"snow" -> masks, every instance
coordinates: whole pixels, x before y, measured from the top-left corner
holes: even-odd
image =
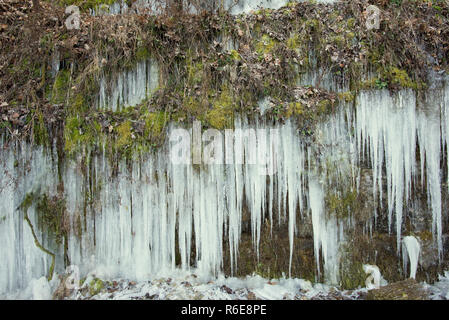
[[[337,291],[334,287],[318,284],[314,285],[307,280],[299,279],[265,279],[256,274],[244,278],[226,277],[221,274],[214,278],[204,277],[195,270],[188,272],[177,269],[167,277],[155,277],[146,281],[136,282],[123,279],[113,279],[108,281],[109,287],[93,297],[81,289],[72,293],[69,299],[83,299],[88,298],[101,300],[106,299],[118,300],[141,299],[152,299],[163,300],[182,299],[205,300],[238,300],[255,299],[271,300],[294,299],[311,299],[317,296],[326,296],[332,291]]]
[[[251,299],[272,300],[321,300],[325,299],[350,300],[356,300],[362,298],[367,291],[388,284],[381,275],[376,265],[364,265],[364,269],[373,276],[367,279],[367,287],[354,290],[340,290],[336,287],[320,283],[312,283],[308,280],[293,278],[267,279],[255,274],[244,277],[227,277],[221,274],[215,277],[204,275],[200,270],[194,269],[188,271],[177,268],[168,274],[162,271],[143,281],[137,281],[121,278],[102,278],[103,288],[98,292],[92,293],[89,289],[92,281],[98,279],[102,272],[98,270],[93,270],[87,274],[81,286],[76,287],[63,299],[121,300],[141,300],[145,299],[160,300],[243,300]],[[4,295],[0,295],[0,299],[45,300],[51,299],[59,283],[58,281],[59,275],[56,274],[52,281],[48,282],[46,278],[32,279],[27,288]],[[447,271],[432,285],[421,283],[429,292],[430,299],[437,300],[449,300],[449,272]]]
[[[440,275],[438,281],[437,281],[432,285],[427,285],[427,288],[430,292],[430,298],[434,300],[449,300],[449,271],[444,271],[444,275]]]
[[[48,281],[46,277],[42,277],[37,279],[32,279],[24,289],[11,292],[7,294],[0,294],[0,299],[13,300],[51,300],[54,292],[58,284],[57,276],[50,281]]]

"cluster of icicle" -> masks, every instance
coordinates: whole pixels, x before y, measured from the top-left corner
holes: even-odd
[[[441,257],[442,249],[442,197],[440,159],[448,141],[449,125],[449,105],[448,86],[443,90],[431,90],[426,96],[425,100],[418,103],[412,91],[402,91],[393,96],[385,91],[362,92],[358,100],[356,115],[354,119],[354,126],[357,138],[357,146],[361,160],[367,155],[373,169],[373,194],[387,197],[388,209],[388,218],[390,229],[394,224],[397,237],[398,250],[400,250],[401,230],[404,211],[403,205],[411,200],[414,185],[421,184],[427,191],[428,201],[432,218],[432,231],[437,242],[438,250]],[[387,195],[382,195],[383,173],[387,182]],[[419,163],[416,156],[419,147]]]
[[[418,105],[413,91],[403,91],[393,96],[387,91],[362,92],[357,98],[355,108],[343,108],[318,128],[315,143],[311,147],[298,135],[295,124],[289,121],[274,126],[261,120],[249,124],[245,119],[236,121],[235,128],[278,129],[280,140],[270,162],[278,164],[276,174],[269,176],[259,174],[258,165],[244,164],[203,165],[199,171],[190,165],[175,165],[169,161],[170,144],[158,152],[149,154],[144,160],[133,162],[131,170],[123,161],[116,177],[105,155],[92,156],[92,164],[85,173],[80,167],[81,161],[66,161],[57,174],[57,156],[47,150],[22,143],[15,147],[2,145],[0,179],[0,240],[0,293],[16,290],[35,278],[39,278],[48,271],[51,258],[34,245],[34,239],[19,207],[25,197],[30,191],[57,194],[58,176],[62,177],[71,227],[67,254],[72,264],[77,265],[85,272],[95,267],[103,266],[109,275],[142,280],[162,270],[167,271],[175,268],[175,257],[179,249],[181,268],[188,269],[194,266],[205,273],[218,274],[223,268],[224,243],[228,242],[232,268],[235,268],[238,257],[244,207],[248,208],[254,247],[257,252],[264,219],[289,224],[290,258],[296,250],[293,245],[297,227],[297,213],[311,217],[318,270],[322,258],[325,278],[330,284],[338,281],[340,252],[339,245],[345,241],[343,223],[325,213],[324,200],[328,176],[319,173],[317,161],[334,166],[340,176],[355,179],[357,163],[368,160],[373,166],[373,193],[379,197],[387,197],[390,224],[394,229],[399,243],[404,210],[403,205],[411,198],[413,185],[426,184],[435,240],[441,254],[442,244],[441,172],[439,160],[447,142],[449,130],[448,87],[430,93],[425,102]],[[55,248],[49,235],[38,230],[34,204],[27,212],[43,245],[57,254],[57,266],[63,266],[62,248]],[[417,253],[410,243],[406,244],[414,270]],[[252,149],[246,142],[244,149],[245,158]],[[382,193],[382,182],[385,178],[387,185],[386,195]],[[266,143],[261,136],[257,135],[257,145]],[[418,146],[421,162],[416,160]]]
[[[260,175],[259,164],[239,164],[211,165],[198,171],[190,165],[174,165],[170,162],[168,148],[148,156],[147,160],[134,163],[130,172],[124,162],[120,165],[118,176],[113,178],[111,166],[105,156],[93,156],[91,165],[84,176],[76,160],[65,164],[62,174],[71,228],[68,244],[68,256],[72,264],[80,266],[83,271],[103,265],[109,276],[118,276],[140,279],[144,279],[161,270],[167,271],[175,268],[176,245],[179,249],[182,269],[191,268],[190,256],[193,251],[196,259],[194,266],[205,273],[218,274],[223,266],[224,239],[228,239],[232,268],[236,265],[242,226],[242,217],[244,205],[249,209],[254,246],[257,253],[264,218],[281,222],[288,220],[292,256],[297,216],[286,212],[305,211],[306,207],[312,208],[315,232],[317,239],[316,244],[324,247],[325,269],[335,268],[336,261],[332,260],[338,247],[338,241],[330,238],[337,235],[333,230],[333,222],[325,222],[321,185],[312,171],[309,177],[305,166],[307,155],[304,145],[298,137],[294,125],[290,123],[273,127],[279,131],[280,140],[275,153],[277,172],[273,176]],[[29,227],[23,220],[23,213],[18,208],[29,191],[55,194],[58,181],[57,165],[51,159],[58,159],[41,148],[22,145],[2,153],[1,196],[11,201],[1,203],[1,212],[5,214],[0,225],[0,241],[5,244],[0,253],[2,261],[0,276],[1,292],[21,287],[32,279],[44,275],[49,266],[49,257],[35,246]],[[36,214],[34,205],[28,209],[28,214],[44,246],[51,246],[51,239],[38,231]],[[256,130],[257,146],[265,144],[266,134],[261,135]],[[249,143],[245,143],[243,157],[248,158],[253,150]],[[59,259],[56,264],[62,265],[62,249],[53,248]],[[304,185],[307,179],[314,182],[312,191],[308,192]],[[252,127],[244,121],[236,121],[236,127],[245,128]],[[90,194],[94,201],[86,207],[86,198]],[[82,236],[78,235],[77,227],[82,226]],[[268,128],[262,122],[255,127]],[[273,212],[278,212],[278,217],[273,217]],[[196,247],[191,247],[193,238]]]
[[[123,107],[135,106],[151,95],[159,85],[158,63],[151,59],[138,62],[136,67],[124,72],[109,76],[103,75],[100,81],[99,100],[98,98],[97,109],[104,110],[118,111]]]

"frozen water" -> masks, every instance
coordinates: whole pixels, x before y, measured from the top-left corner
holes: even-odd
[[[403,241],[410,263],[410,278],[414,278],[416,277],[416,273],[419,260],[420,249],[420,245],[418,241],[415,237],[411,236],[406,236],[408,237],[404,237]],[[403,252],[404,258],[404,270],[406,270],[406,265],[405,261],[406,257],[405,252]]]

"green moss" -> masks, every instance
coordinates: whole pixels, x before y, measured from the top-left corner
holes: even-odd
[[[305,26],[314,30],[319,30],[320,25],[320,21],[317,19],[307,19],[305,22]]]
[[[240,61],[241,59],[241,57],[239,53],[235,50],[231,50],[230,52],[231,58],[235,61]]]
[[[301,39],[299,35],[300,34],[294,33],[287,39],[286,44],[286,46],[290,49],[294,50],[300,47],[301,41]]]
[[[152,112],[145,116],[145,130],[144,134],[146,138],[153,142],[157,141],[163,138],[165,132],[164,130],[166,125],[170,118],[168,113],[160,111],[162,112]]]
[[[378,74],[381,76],[362,81],[360,82],[359,87],[362,89],[383,89],[388,87],[392,88],[403,89],[409,89],[420,90],[425,88],[426,84],[420,81],[416,81],[412,79],[406,71],[393,66],[385,68],[379,67],[378,70]]]
[[[101,279],[95,278],[89,284],[89,294],[92,296],[96,295],[101,292],[101,291],[104,287],[104,283]]]
[[[182,105],[187,114],[192,115],[198,119],[201,119],[204,114],[206,110],[201,102],[196,98],[190,96],[183,98],[183,103]]]
[[[317,103],[317,105],[316,110],[318,114],[325,114],[329,112],[330,112],[332,106],[332,102],[328,99],[324,99]]]
[[[294,115],[295,116],[299,116],[303,114],[304,112],[304,106],[299,102],[292,102],[288,104],[287,110],[285,114],[285,116],[287,119]]]
[[[353,32],[349,32],[346,34],[346,38],[350,41],[354,40],[356,36],[357,35]]]
[[[266,265],[263,263],[259,262],[255,267],[254,273],[257,275],[261,276],[262,278],[269,279],[277,279],[281,278],[282,274],[280,272],[276,272],[270,268],[270,265]],[[279,269],[276,267],[275,265],[275,269]]]
[[[333,42],[337,45],[338,48],[344,48],[346,43],[345,40],[344,36],[340,35],[338,35],[333,38]]]
[[[116,128],[116,130],[117,136],[115,145],[117,149],[120,149],[131,145],[133,141],[133,136],[131,123],[130,121],[126,121],[122,123]]]
[[[362,263],[358,261],[353,261],[349,260],[342,260],[343,262],[340,268],[340,287],[345,290],[351,290],[366,286],[365,285],[365,281],[368,275],[364,272]]]
[[[326,195],[325,200],[326,207],[328,213],[336,215],[339,218],[344,218],[348,216],[352,212],[356,212],[357,202],[357,190],[348,190],[342,194],[336,193],[331,193]]]
[[[350,29],[353,29],[354,28],[356,23],[356,19],[354,18],[349,18],[346,23],[347,23],[347,27]]]
[[[80,93],[76,95],[75,96],[72,100],[69,107],[74,113],[79,114],[88,111],[88,107],[86,103],[85,98],[83,94]]]
[[[270,17],[272,12],[272,9],[266,8],[262,8],[260,9],[255,11],[254,14],[257,15],[262,15],[266,17]]]
[[[275,47],[277,43],[277,41],[273,39],[269,36],[265,34],[261,37],[261,39],[255,41],[255,49],[259,56],[263,56],[265,54],[272,53],[272,52]]]
[[[213,109],[207,112],[206,119],[210,126],[219,130],[233,127],[234,119],[235,103],[232,97],[232,92],[228,88],[224,87],[221,93],[217,99],[213,103]]]
[[[33,126],[34,142],[40,145],[44,145],[45,146],[49,145],[49,137],[47,129],[44,121],[42,112],[38,111],[36,111]]]
[[[417,232],[413,232],[410,234],[416,237],[417,237],[423,241],[432,241],[433,239],[433,235],[431,231],[429,230],[423,230],[425,231]]]
[[[52,91],[52,95],[51,102],[54,104],[64,104],[68,95],[69,86],[70,78],[70,71],[68,70],[60,70],[57,75],[54,82]]]
[[[138,61],[146,59],[150,57],[150,53],[147,48],[142,46],[138,48],[136,54],[136,58]]]
[[[340,101],[347,102],[347,103],[352,102],[355,100],[355,95],[350,91],[346,91],[348,92],[342,92],[338,93],[338,97]]]
[[[193,87],[202,83],[204,76],[203,63],[199,61],[196,61],[191,51],[188,51],[188,52],[186,56],[186,63],[187,81],[188,85]]]
[[[67,237],[67,231],[64,226],[65,221],[64,220],[66,212],[66,206],[65,199],[57,196],[53,197],[50,197],[44,194],[37,200],[36,210],[38,218],[38,222],[40,229],[44,231],[46,234],[50,234],[54,236],[57,244],[62,244],[63,237]]]
[[[65,150],[70,154],[75,153],[85,146],[91,146],[96,142],[100,140],[101,135],[101,126],[98,122],[94,121],[87,122],[82,118],[76,115],[74,116],[70,116],[66,118],[64,130]]]
[[[56,3],[60,5],[61,6],[66,7],[70,5],[75,5],[79,7],[83,10],[92,9],[94,9],[101,6],[102,5],[110,5],[114,4],[117,0],[56,0]]]
[[[418,89],[418,85],[419,84],[414,81],[412,81],[406,71],[395,67],[392,67],[389,71],[390,75],[391,83],[397,85],[398,85],[403,88],[407,88]]]

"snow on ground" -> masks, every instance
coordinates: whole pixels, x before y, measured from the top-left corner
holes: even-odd
[[[59,280],[55,277],[49,282],[46,277],[42,277],[38,279],[33,279],[25,289],[12,293],[8,294],[4,294],[0,293],[0,300],[48,300],[52,299],[52,294],[59,284]]]
[[[433,300],[449,300],[449,271],[445,271],[444,276],[442,275],[439,276],[439,281],[435,282],[433,285],[427,285],[427,287],[430,293],[430,298]]]
[[[215,278],[194,271],[188,272],[179,270],[171,271],[170,276],[162,274],[153,279],[145,281],[133,281],[128,279],[112,278],[108,280],[98,280],[102,273],[99,269],[97,272],[91,272],[83,278],[80,287],[66,295],[62,298],[67,299],[124,300],[176,300],[180,299],[191,300],[253,300],[257,299],[272,300],[358,300],[369,290],[364,288],[351,291],[342,291],[334,287],[319,283],[315,283],[302,279],[290,279],[286,278],[269,280],[257,275],[249,276],[242,278],[219,276]],[[32,281],[27,288],[14,294],[0,295],[0,299],[53,299],[60,281],[56,274],[50,282],[44,277]],[[449,271],[447,271],[433,285],[424,284],[429,291],[431,300],[449,300]]]
[[[288,279],[268,280],[256,275],[239,278],[220,276],[212,280],[192,273],[185,275],[176,275],[173,277],[165,277],[147,281],[137,282],[120,279],[105,282],[104,288],[97,295],[91,296],[87,289],[89,280],[92,284],[92,278],[87,279],[82,287],[69,297],[71,299],[110,299],[114,300],[131,299],[144,299],[167,300],[178,299],[201,300],[235,300],[258,299],[278,300],[287,299],[309,299],[327,296],[332,293],[336,293],[337,289],[321,284],[317,284],[313,285],[308,281],[300,279]]]

